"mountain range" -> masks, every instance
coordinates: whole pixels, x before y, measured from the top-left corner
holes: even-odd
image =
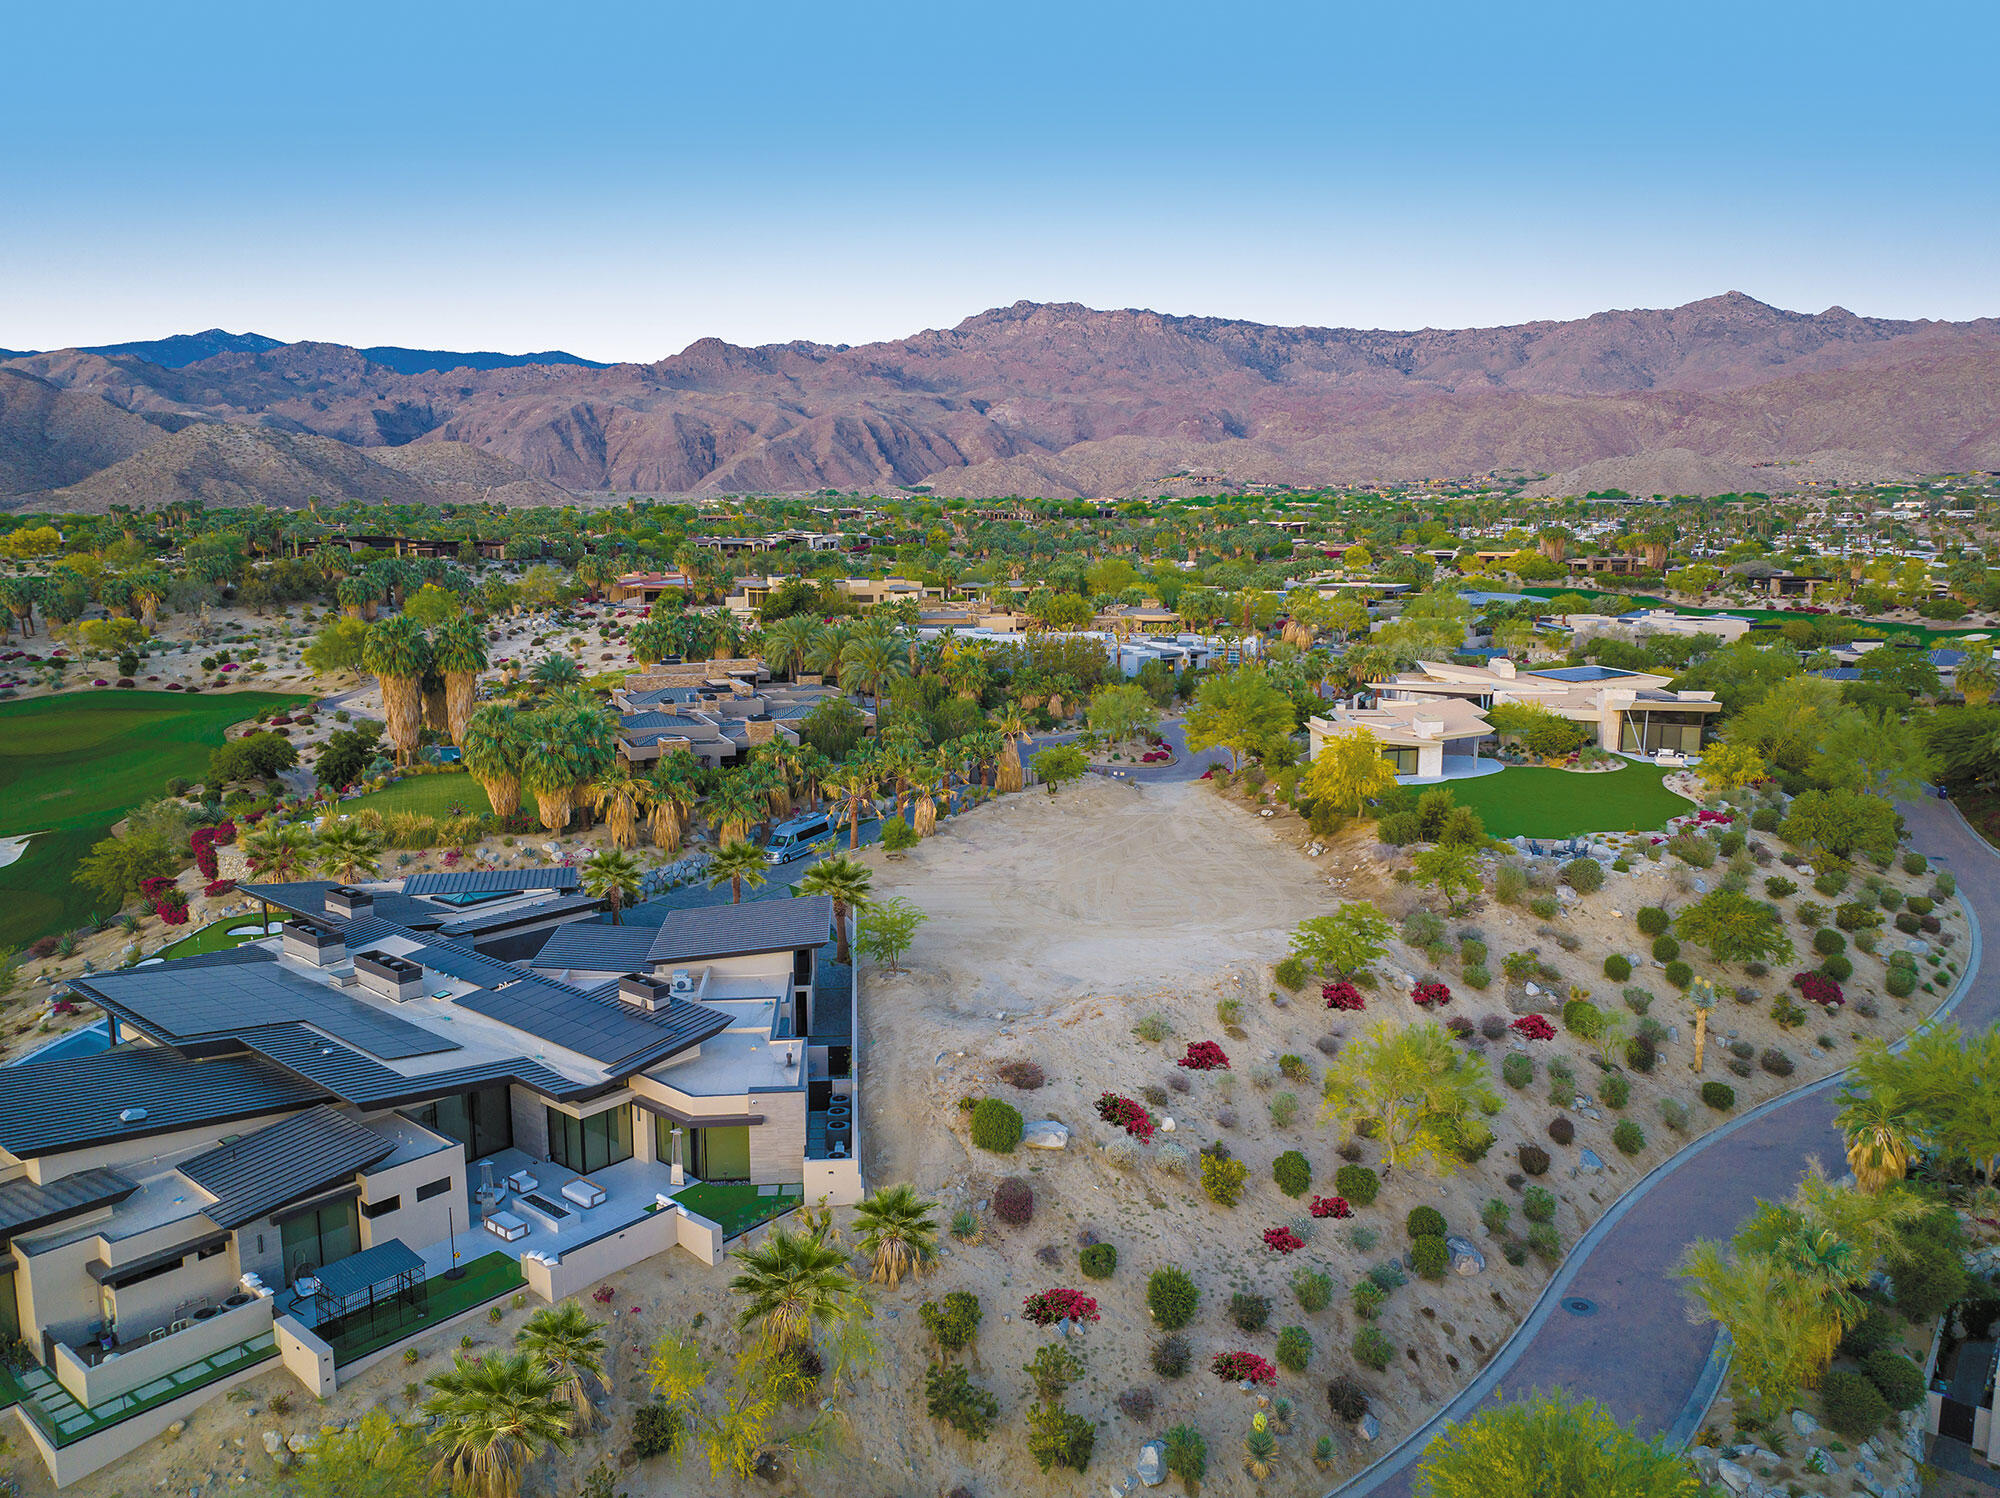
[[[1301,327],[1023,302],[901,340],[848,347],[799,342],[745,348],[708,338],[653,364],[593,365],[566,355],[467,355],[275,340],[215,331],[156,342],[0,358],[0,502],[15,508],[98,510],[114,503],[301,503],[307,498],[539,501],[568,492],[691,494],[928,486],[936,494],[1073,496],[1208,490],[1250,482],[1299,485],[1505,473],[1535,477],[1532,493],[1788,490],[1808,478],[1859,480],[2000,467],[2000,318],[1953,323],[1790,312],[1732,293],[1681,306],[1495,328],[1401,332]]]

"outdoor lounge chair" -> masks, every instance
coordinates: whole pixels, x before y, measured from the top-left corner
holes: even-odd
[[[561,1195],[579,1208],[590,1209],[602,1203],[606,1197],[605,1190],[588,1179],[578,1177],[561,1186]]]
[[[537,1189],[538,1183],[535,1177],[523,1168],[506,1177],[506,1185],[517,1195],[529,1193]]]
[[[530,1226],[520,1218],[508,1211],[489,1213],[482,1220],[483,1227],[505,1241],[512,1242],[528,1235]]]

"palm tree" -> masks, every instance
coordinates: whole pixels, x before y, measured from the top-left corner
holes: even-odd
[[[559,1394],[573,1409],[572,1432],[577,1434],[593,1425],[596,1413],[590,1394],[590,1382],[603,1382],[606,1345],[600,1326],[572,1300],[561,1305],[542,1308],[531,1315],[516,1337],[517,1345],[556,1380]]]
[[[346,885],[378,877],[380,870],[380,857],[384,844],[380,835],[369,831],[351,821],[333,821],[323,824],[313,844],[313,863],[319,870],[333,875]]]
[[[794,1233],[778,1227],[760,1245],[733,1254],[744,1270],[732,1280],[730,1288],[747,1301],[738,1323],[745,1331],[756,1326],[770,1349],[780,1351],[807,1345],[818,1325],[837,1323],[867,1312],[866,1301],[846,1269],[847,1253],[804,1232]]]
[[[946,777],[934,764],[918,761],[907,768],[906,777],[914,797],[912,825],[920,838],[929,836],[934,830],[936,822],[936,799],[945,787]]]
[[[312,863],[312,842],[307,829],[295,824],[274,824],[267,821],[245,836],[242,845],[250,872],[280,882],[290,882],[301,877]]]
[[[567,828],[572,818],[577,785],[582,777],[568,741],[563,732],[562,715],[545,710],[528,716],[529,735],[522,757],[521,785],[535,797],[539,819],[547,831],[558,834]]]
[[[661,757],[652,767],[647,795],[651,805],[649,828],[656,845],[670,852],[678,850],[686,833],[689,817],[701,793],[702,768],[689,750],[679,749]]]
[[[799,782],[805,751],[788,739],[779,736],[754,751],[755,758],[770,768],[777,775],[777,784],[770,792],[774,816],[782,817],[789,815],[792,809],[794,792]]]
[[[439,626],[432,643],[433,653],[432,668],[443,677],[448,731],[453,743],[463,748],[472,712],[478,675],[488,667],[484,630],[473,618],[462,615]]]
[[[837,946],[837,961],[844,964],[850,963],[849,916],[867,907],[872,897],[872,872],[856,859],[841,854],[820,859],[793,886],[795,896],[826,895],[833,899]]]
[[[771,623],[764,631],[763,658],[769,669],[796,677],[810,658],[814,640],[821,628],[809,615],[791,615]]]
[[[706,803],[710,818],[716,830],[718,845],[744,841],[751,825],[760,820],[768,810],[766,795],[749,773],[751,767],[747,766],[721,781]]]
[[[877,787],[878,777],[873,765],[863,762],[853,762],[829,775],[824,782],[824,788],[842,806],[842,819],[848,821],[850,832],[850,853],[858,848],[858,827],[862,808],[869,803]]]
[[[728,841],[712,855],[707,866],[707,886],[712,889],[727,881],[732,887],[732,904],[739,904],[745,883],[756,889],[766,884],[768,863],[763,850],[746,840]]]
[[[622,924],[622,909],[637,897],[642,887],[642,875],[638,864],[631,854],[620,849],[599,850],[583,862],[579,874],[580,882],[585,892],[595,898],[609,900],[612,925]]]
[[[571,687],[579,684],[582,679],[581,670],[573,659],[565,655],[553,655],[545,658],[536,664],[530,673],[531,680],[538,686],[545,689],[555,689]]]
[[[458,1352],[452,1369],[429,1380],[435,1392],[422,1409],[436,1424],[428,1439],[443,1450],[434,1473],[473,1498],[518,1498],[522,1469],[549,1448],[565,1452],[570,1446],[571,1413],[554,1376],[524,1353],[507,1356],[496,1354],[474,1361]]]
[[[887,635],[870,633],[856,636],[842,650],[840,660],[841,683],[844,689],[868,694],[877,716],[877,730],[879,734],[881,697],[889,682],[906,674],[909,668],[894,640]]]
[[[994,727],[1003,741],[996,774],[996,788],[1004,794],[1021,791],[1024,781],[1018,745],[1030,738],[1030,731],[1017,704],[1010,704],[1001,713]]]
[[[1851,1086],[1839,1095],[1835,1121],[1844,1138],[1846,1158],[1862,1191],[1873,1193],[1904,1177],[1917,1142],[1915,1116],[1892,1085],[1879,1081],[1871,1085]]]
[[[430,646],[419,625],[407,616],[398,615],[372,626],[363,642],[363,667],[377,675],[383,694],[387,736],[394,747],[399,765],[409,763],[416,750],[421,726],[421,680],[430,664]]]
[[[937,1203],[920,1200],[912,1185],[901,1184],[875,1192],[858,1204],[854,1221],[860,1248],[872,1259],[870,1281],[896,1287],[905,1273],[928,1274],[937,1259],[936,1224],[930,1215]]]
[[[528,739],[523,717],[512,704],[491,702],[470,715],[461,744],[464,761],[472,778],[483,786],[495,816],[505,820],[519,811],[522,767]]]
[[[622,850],[636,848],[639,840],[639,820],[647,798],[648,783],[632,774],[629,764],[620,756],[590,783],[587,794],[596,814],[604,819],[614,846]]]
[[[848,642],[854,638],[855,625],[849,620],[837,620],[814,633],[808,645],[805,658],[808,665],[823,677],[839,681],[842,668],[842,659]]]

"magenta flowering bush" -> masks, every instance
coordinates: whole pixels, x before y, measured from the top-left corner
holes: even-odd
[[[1351,1205],[1341,1196],[1325,1196],[1315,1195],[1311,1200],[1309,1209],[1312,1217],[1317,1218],[1345,1219],[1353,1215]]]
[[[1101,1318],[1095,1298],[1077,1290],[1065,1288],[1053,1288],[1027,1296],[1024,1301],[1023,1319],[1038,1327],[1047,1327],[1064,1320],[1080,1322],[1096,1322]]]
[[[1420,1007],[1442,1006],[1451,1002],[1452,993],[1445,983],[1432,981],[1415,984],[1410,991],[1410,998]]]
[[[1358,988],[1351,982],[1341,980],[1323,985],[1322,994],[1327,1009],[1336,1011],[1357,1012],[1365,1009],[1365,1001]]]
[[[1527,1040],[1544,1041],[1555,1039],[1556,1033],[1554,1025],[1547,1017],[1536,1014],[1520,1016],[1513,1021],[1510,1028]]]
[[[1791,983],[1807,1001],[1827,1007],[1836,1007],[1844,1004],[1844,995],[1839,983],[1820,972],[1800,972],[1793,975]]]
[[[1184,1056],[1177,1064],[1184,1068],[1200,1071],[1220,1069],[1230,1069],[1229,1059],[1218,1044],[1212,1041],[1191,1042]]]
[[[1144,1142],[1151,1140],[1156,1128],[1155,1121],[1145,1107],[1133,1099],[1107,1092],[1101,1094],[1094,1107],[1100,1119],[1123,1129],[1127,1134]]]
[[[1246,1351],[1233,1351],[1217,1354],[1210,1367],[1218,1378],[1225,1382],[1249,1381],[1255,1384],[1276,1384],[1277,1371],[1274,1365],[1256,1354]]]
[[[1305,1246],[1304,1240],[1286,1226],[1279,1226],[1265,1231],[1262,1235],[1266,1247],[1279,1254],[1289,1254]]]

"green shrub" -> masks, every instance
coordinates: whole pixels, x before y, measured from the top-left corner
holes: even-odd
[[[1275,1095],[1268,1104],[1268,1112],[1274,1127],[1286,1128],[1295,1120],[1299,1107],[1298,1096],[1288,1090]]]
[[[1260,1330],[1267,1324],[1271,1309],[1271,1301],[1266,1297],[1236,1291],[1231,1298],[1229,1314],[1232,1321],[1240,1330],[1248,1332]]]
[[[1883,917],[1875,910],[1857,902],[1846,902],[1837,907],[1834,913],[1835,926],[1842,932],[1854,932],[1880,926]]]
[[[1292,1276],[1291,1287],[1300,1307],[1310,1313],[1325,1309],[1331,1303],[1333,1288],[1331,1277],[1323,1271],[1301,1269]]]
[[[1583,894],[1593,893],[1602,888],[1605,878],[1603,866],[1593,858],[1579,857],[1564,865],[1560,875],[1563,882]]]
[[[963,1350],[976,1336],[983,1314],[978,1296],[967,1291],[954,1291],[947,1294],[941,1303],[926,1301],[919,1306],[919,1318],[942,1352],[951,1353]]]
[[[1706,869],[1713,865],[1717,856],[1716,844],[1707,837],[1691,832],[1682,832],[1669,838],[1665,845],[1667,852],[1692,867]]]
[[[1277,1156],[1273,1166],[1273,1176],[1276,1183],[1287,1196],[1296,1197],[1302,1195],[1311,1184],[1312,1172],[1310,1165],[1302,1153],[1296,1150],[1288,1150]]]
[[[1717,847],[1720,854],[1726,857],[1733,857],[1744,850],[1748,839],[1743,832],[1731,830],[1722,834],[1717,840]]]
[[[1517,1090],[1525,1088],[1532,1082],[1535,1072],[1534,1062],[1528,1055],[1513,1051],[1505,1056],[1502,1063],[1503,1078],[1508,1085]]]
[[[1449,1267],[1449,1252],[1442,1236],[1425,1235],[1412,1239],[1411,1252],[1412,1264],[1418,1274],[1425,1279],[1436,1281],[1443,1279]]]
[[[1662,907],[1648,906],[1640,909],[1636,914],[1636,922],[1639,930],[1644,934],[1650,936],[1657,936],[1666,932],[1670,923],[1670,917]]]
[[[1956,889],[1955,874],[1941,870],[1935,874],[1931,892],[1933,897],[1940,900],[1950,898],[1955,895]]]
[[[1616,1073],[1611,1073],[1604,1076],[1600,1082],[1597,1095],[1606,1105],[1614,1110],[1622,1110],[1628,1105],[1630,1098],[1630,1084],[1628,1079]]]
[[[1766,832],[1778,832],[1781,820],[1780,813],[1773,807],[1760,807],[1751,814],[1751,825],[1754,830]]]
[[[1524,1217],[1531,1222],[1543,1223],[1552,1222],[1557,1203],[1556,1197],[1548,1189],[1537,1186],[1529,1186],[1523,1193],[1522,1209]]]
[[[1380,1191],[1380,1178],[1372,1169],[1358,1164],[1347,1164],[1340,1167],[1335,1176],[1336,1193],[1356,1207],[1364,1207],[1372,1204]]]
[[[1168,1472],[1183,1479],[1190,1492],[1197,1490],[1206,1470],[1206,1442],[1202,1434],[1192,1426],[1182,1423],[1169,1428],[1164,1437],[1165,1450],[1163,1464]]]
[[[1663,974],[1668,983],[1679,989],[1685,989],[1692,981],[1694,975],[1691,966],[1683,961],[1675,961],[1667,964]]]
[[[1167,1038],[1173,1031],[1172,1024],[1165,1015],[1155,1012],[1143,1016],[1134,1027],[1134,1034],[1144,1041],[1151,1043],[1157,1043]]]
[[[1442,1238],[1448,1230],[1444,1216],[1435,1208],[1425,1204],[1411,1210],[1406,1218],[1406,1231],[1411,1240],[1422,1236],[1436,1236]]]
[[[1676,1098],[1665,1098],[1660,1101],[1660,1110],[1663,1120],[1672,1131],[1679,1134],[1686,1134],[1689,1126],[1689,1112],[1685,1103]]]
[[[971,1137],[973,1145],[991,1152],[1005,1154],[1013,1152],[1023,1136],[1023,1119],[1018,1110],[1003,1100],[995,1098],[984,1098],[975,1103],[971,1116]]]
[[[1561,1256],[1561,1246],[1559,1234],[1551,1223],[1534,1223],[1525,1235],[1528,1246],[1537,1256],[1547,1261],[1553,1261]]]
[[[1634,985],[1623,990],[1623,1001],[1634,1014],[1642,1016],[1646,1014],[1651,1005],[1655,1000],[1655,996],[1648,990]]]
[[[635,1414],[633,1437],[633,1452],[642,1459],[674,1454],[685,1432],[686,1420],[681,1411],[663,1402],[656,1401],[639,1408]]]
[[[1485,964],[1488,960],[1489,950],[1485,942],[1474,937],[1461,937],[1459,945],[1459,956],[1462,967],[1468,968]]]
[[[1700,1094],[1702,1102],[1712,1109],[1719,1111],[1727,1111],[1734,1107],[1735,1097],[1733,1088],[1718,1081],[1707,1081],[1702,1084]]]
[[[1170,1331],[1180,1329],[1192,1320],[1198,1307],[1200,1292],[1186,1272],[1175,1265],[1154,1270],[1148,1279],[1147,1300],[1148,1308],[1157,1324]]]
[[[1924,1402],[1926,1385],[1921,1369],[1907,1356],[1886,1347],[1874,1350],[1863,1361],[1863,1371],[1882,1396],[1890,1410],[1900,1412],[1914,1409]]]
[[[1310,1333],[1303,1327],[1289,1326],[1281,1330],[1277,1339],[1275,1352],[1276,1360],[1283,1368],[1295,1373],[1303,1372],[1309,1364],[1314,1350],[1314,1341]]]
[[[1843,1334],[1837,1348],[1841,1355],[1859,1360],[1880,1349],[1898,1347],[1902,1341],[1901,1324],[1889,1309],[1880,1305],[1870,1307],[1863,1317]]]
[[[1358,1330],[1351,1344],[1351,1352],[1357,1362],[1378,1372],[1386,1369],[1394,1355],[1394,1347],[1379,1329],[1371,1324]]]
[[[1619,1121],[1613,1133],[1613,1142],[1620,1152],[1629,1156],[1637,1154],[1645,1146],[1645,1136],[1638,1124],[1629,1118]]]
[[[1544,921],[1553,920],[1561,914],[1561,902],[1555,895],[1536,895],[1528,901],[1530,912],[1539,919]]]
[[[1567,1000],[1562,1007],[1562,1020],[1565,1029],[1587,1040],[1597,1038],[1603,1028],[1603,1013],[1596,1006],[1586,999]]]
[[[1824,1375],[1819,1392],[1827,1425],[1841,1435],[1855,1441],[1864,1440],[1880,1428],[1889,1415],[1889,1407],[1880,1391],[1862,1374],[1844,1370],[1835,1370]]]
[[[1662,934],[1654,939],[1651,945],[1651,954],[1655,960],[1663,962],[1671,961],[1679,956],[1681,948],[1679,943],[1672,935]]]
[[[1086,1247],[1079,1253],[1079,1264],[1084,1275],[1093,1279],[1107,1279],[1115,1272],[1118,1258],[1116,1247],[1109,1243],[1100,1242]]]
[[[1483,964],[1469,964],[1462,969],[1461,978],[1466,987],[1476,990],[1483,990],[1491,984],[1491,971]]]
[[[1964,1295],[1968,1279],[1958,1247],[1931,1240],[1919,1239],[1907,1242],[1903,1250],[1890,1258],[1889,1270],[1895,1306],[1912,1321],[1928,1321],[1940,1315]]]
[[[1901,865],[1905,873],[1914,876],[1927,872],[1929,867],[1927,858],[1919,852],[1912,850],[1905,852],[1901,860]]]
[[[882,846],[888,852],[903,852],[915,846],[921,840],[915,829],[898,816],[884,820],[881,839]]]
[[[1851,877],[1845,870],[1831,869],[1820,873],[1815,879],[1814,887],[1817,892],[1829,898],[1838,897],[1848,886]]]
[[[1202,1150],[1200,1156],[1200,1176],[1204,1191],[1215,1204],[1231,1208],[1240,1200],[1247,1176],[1247,1167],[1244,1162],[1228,1155],[1225,1147],[1218,1142]]]
[[[1604,975],[1616,982],[1624,982],[1630,978],[1632,971],[1630,960],[1621,954],[1614,953],[1606,957],[1603,967]]]
[[[1795,882],[1781,876],[1772,876],[1765,879],[1764,886],[1767,897],[1774,900],[1784,898],[1796,893],[1798,888]]]
[[[1351,1302],[1356,1313],[1364,1320],[1372,1320],[1379,1314],[1389,1292],[1371,1279],[1365,1278],[1356,1283],[1351,1290]]]
[[[1843,954],[1835,954],[1825,958],[1820,965],[1820,971],[1835,982],[1844,983],[1851,979],[1854,970],[1852,960]]]
[[[991,1392],[973,1383],[963,1365],[934,1363],[927,1370],[924,1383],[927,1411],[931,1417],[975,1441],[986,1441],[999,1414],[999,1402]]]
[[[1914,992],[1917,981],[1914,970],[1900,967],[1891,967],[1885,977],[1885,989],[1890,995],[1899,999],[1907,998]]]
[[[1276,964],[1275,973],[1276,981],[1287,990],[1295,992],[1304,987],[1311,975],[1307,964],[1300,957],[1288,956]]]
[[[1028,1450],[1045,1474],[1058,1465],[1080,1472],[1086,1469],[1093,1453],[1096,1430],[1091,1420],[1051,1403],[1032,1406],[1025,1417],[1028,1436]]]
[[[1911,912],[1920,916],[1932,913],[1935,907],[1935,903],[1929,896],[1913,895],[1908,898],[1907,907]]]
[[[1824,957],[1844,952],[1847,946],[1847,939],[1840,931],[1830,928],[1822,928],[1813,935],[1812,943],[1814,951]]]
[[[1496,871],[1493,889],[1494,898],[1499,904],[1511,906],[1520,900],[1526,889],[1526,876],[1520,868],[1510,864],[1504,864]]]

